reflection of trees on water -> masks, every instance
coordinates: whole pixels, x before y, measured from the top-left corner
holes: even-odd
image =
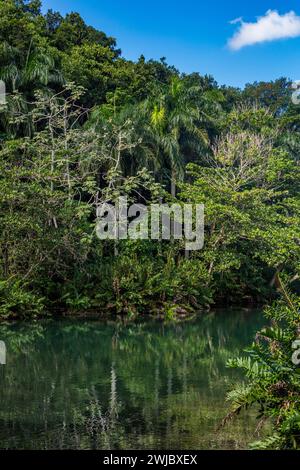
[[[108,449],[111,447],[110,436],[115,428],[118,417],[118,408],[117,385],[117,377],[114,365],[112,363],[111,372],[111,386],[109,406],[106,412],[103,412],[101,402],[98,397],[95,387],[93,386],[91,391],[92,396],[87,407],[87,415],[82,417],[87,436],[91,436],[92,444],[92,448],[98,449],[98,436],[101,435],[102,445],[103,448]]]
[[[11,351],[10,364],[1,380],[0,399],[0,447],[79,448],[173,448],[181,444],[182,448],[201,447],[212,447],[219,438],[225,447],[234,446],[240,432],[241,440],[246,439],[247,422],[238,423],[231,439],[227,428],[225,437],[217,438],[214,433],[215,426],[224,413],[224,395],[231,379],[225,365],[227,358],[237,354],[251,340],[251,331],[255,331],[259,325],[251,319],[251,329],[240,313],[218,316],[212,314],[195,321],[184,323],[164,325],[156,322],[146,322],[132,325],[65,322],[46,322],[37,326],[31,324],[0,327],[0,334],[6,341]]]
[[[6,345],[4,341],[0,340],[0,365],[5,365],[6,363]]]

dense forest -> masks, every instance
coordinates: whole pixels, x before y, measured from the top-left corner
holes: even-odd
[[[261,331],[248,357],[232,360],[229,365],[245,369],[250,383],[231,391],[232,410],[224,420],[224,424],[243,408],[259,402],[262,422],[269,417],[275,420],[275,433],[259,446],[266,448],[299,448],[299,374],[291,362],[292,344],[299,334],[299,300],[295,295],[299,290],[300,232],[300,172],[298,151],[300,140],[300,108],[291,101],[291,81],[287,78],[245,85],[243,90],[217,84],[213,77],[197,73],[183,74],[165,60],[147,60],[142,56],[135,62],[124,59],[115,39],[87,25],[78,13],[70,13],[65,16],[51,10],[42,15],[40,0],[0,0],[0,78],[6,85],[6,95],[0,107],[0,319],[33,318],[46,314],[97,311],[134,318],[140,314],[158,314],[168,319],[220,305],[254,305],[270,303],[278,297],[278,286],[284,297],[266,311],[273,325]],[[183,241],[99,240],[96,235],[97,207],[103,202],[116,202],[119,196],[127,196],[129,201],[147,204],[159,202],[205,204],[205,243],[203,250],[187,252]]]
[[[32,316],[47,311],[71,311],[103,308],[112,313],[124,313],[131,316],[146,312],[161,312],[171,317],[178,312],[221,304],[245,304],[262,303],[273,297],[276,274],[287,277],[297,286],[300,245],[298,188],[300,183],[298,156],[300,116],[298,107],[292,103],[289,79],[281,78],[274,82],[248,84],[244,90],[218,85],[212,77],[198,73],[182,74],[163,59],[147,61],[142,55],[137,62],[125,60],[114,39],[86,24],[77,12],[63,16],[51,10],[42,15],[40,1],[2,0],[0,4],[0,77],[6,85],[6,103],[1,105],[0,123],[1,147],[0,155],[1,213],[0,317]],[[132,201],[146,202],[171,201],[205,204],[205,249],[185,254],[183,242],[119,241],[116,254],[116,243],[110,240],[100,241],[95,235],[96,207],[102,201],[115,201],[119,195],[126,195]]]

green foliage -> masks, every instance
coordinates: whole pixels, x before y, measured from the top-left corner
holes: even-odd
[[[273,287],[272,272],[286,271],[294,274],[297,270],[300,253],[299,248],[299,225],[297,221],[299,216],[299,197],[293,191],[299,183],[299,173],[294,161],[287,152],[275,146],[275,142],[269,137],[276,124],[275,118],[266,111],[251,109],[243,113],[248,116],[246,123],[267,121],[268,127],[264,126],[255,132],[243,129],[244,116],[238,121],[235,110],[228,115],[231,130],[234,125],[234,130],[220,138],[213,150],[213,155],[206,158],[202,165],[189,164],[188,171],[192,178],[191,182],[182,184],[180,198],[184,200],[205,205],[205,222],[206,242],[204,250],[196,254],[205,264],[221,295],[248,296],[256,298],[262,298],[269,295],[266,276],[269,276],[269,286]]]
[[[72,310],[101,309],[130,315],[155,311],[171,316],[221,303],[254,303],[267,301],[275,295],[274,282],[277,273],[297,279],[300,251],[300,226],[298,145],[299,141],[299,109],[287,102],[289,81],[281,79],[274,82],[249,84],[243,91],[219,86],[212,77],[194,73],[185,75],[166,63],[166,59],[146,61],[142,55],[136,63],[123,58],[114,39],[86,24],[78,13],[63,15],[51,10],[42,15],[40,1],[0,0],[0,77],[6,81],[8,102],[0,107],[0,280],[18,279],[20,290],[44,299],[49,310],[62,309]],[[203,250],[186,254],[183,241],[174,240],[170,243],[151,241],[146,243],[101,241],[96,237],[96,209],[101,202],[114,202],[121,194],[132,203],[171,202],[205,204],[205,245]],[[3,295],[6,314],[11,309],[7,294]]]
[[[166,63],[165,59],[146,61],[142,55],[136,63],[123,58],[114,39],[86,24],[78,13],[62,14],[50,10],[43,16],[39,0],[0,0],[0,79],[6,81],[6,103],[0,106],[0,320],[35,317],[59,311],[70,312],[92,310],[127,316],[130,320],[141,314],[155,313],[172,322],[214,304],[235,303],[243,304],[269,302],[277,295],[275,287],[280,287],[284,298],[265,310],[269,325],[258,332],[254,343],[244,356],[229,360],[228,366],[243,370],[246,380],[227,395],[232,405],[224,424],[249,406],[258,407],[258,429],[269,420],[274,433],[252,445],[260,449],[300,449],[299,368],[292,362],[293,342],[300,338],[299,297],[288,293],[278,277],[291,280],[291,286],[299,290],[300,230],[300,174],[299,169],[300,109],[290,102],[289,80],[282,78],[274,82],[249,84],[242,90],[218,85],[213,78],[195,73],[185,75]],[[126,196],[129,202],[148,204],[154,202],[205,205],[205,245],[201,251],[186,253],[183,241],[99,240],[96,235],[97,207],[102,203],[115,202],[119,196]],[[209,333],[201,354],[204,359],[213,344]],[[41,331],[35,327],[25,341],[31,342]],[[170,348],[164,336],[163,350],[170,359]],[[176,336],[174,355],[182,352]],[[199,356],[199,343],[194,338],[193,349]],[[16,336],[14,346],[22,345]]]
[[[247,352],[247,356],[229,360],[227,366],[242,369],[247,378],[247,384],[237,387],[228,394],[228,399],[231,403],[231,410],[225,419],[224,423],[242,410],[254,405],[259,407],[259,413],[258,418],[262,424],[268,420],[272,423],[273,434],[262,440],[253,443],[251,447],[259,449],[300,449],[299,435],[300,427],[300,406],[299,402],[300,386],[300,378],[299,367],[291,360],[294,352],[293,345],[294,341],[298,340],[300,328],[299,314],[300,298],[290,294],[278,277],[278,281],[282,294],[282,299],[266,309],[265,316],[271,321],[271,325],[259,331],[256,336],[256,340]]]
[[[13,279],[15,280],[0,280],[0,318],[4,319],[9,318],[31,318],[39,315],[45,312],[45,298],[39,297],[30,290],[29,286],[20,280]]]

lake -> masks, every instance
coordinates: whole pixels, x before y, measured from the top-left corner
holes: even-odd
[[[0,365],[0,449],[136,449],[245,449],[252,440],[257,440],[255,411],[244,413],[220,431],[216,431],[228,408],[225,398],[233,383],[240,379],[239,372],[225,368],[227,359],[240,354],[251,342],[256,331],[266,322],[259,311],[235,310],[218,311],[200,315],[196,319],[167,324],[157,320],[142,320],[132,323],[106,321],[64,320],[42,320],[35,322],[20,322],[0,325],[0,339],[6,346],[6,364]]]

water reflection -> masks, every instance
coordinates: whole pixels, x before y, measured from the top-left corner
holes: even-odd
[[[224,399],[226,391],[237,377],[233,372],[225,368],[226,360],[243,349],[251,340],[255,331],[261,326],[263,320],[260,312],[247,312],[232,311],[210,314],[193,321],[175,324],[167,324],[151,321],[127,325],[112,323],[55,321],[27,324],[0,325],[0,334],[10,352],[5,369],[0,373],[0,448],[49,449],[53,448],[114,449],[147,449],[245,448],[249,440],[253,440],[254,417],[244,416],[219,434],[215,430],[226,409]]]
[[[0,365],[5,365],[6,363],[6,347],[5,342],[0,340]]]

